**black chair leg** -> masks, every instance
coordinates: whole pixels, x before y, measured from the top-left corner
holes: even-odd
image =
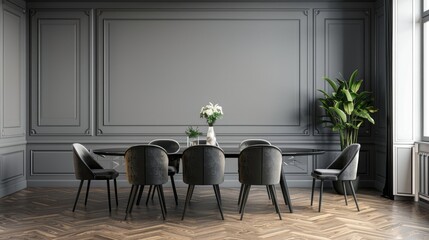
[[[269,187],[270,186],[266,185],[266,189],[269,201],[270,199],[271,201],[271,196],[270,192]],[[274,204],[273,200],[272,203]]]
[[[355,203],[358,211],[360,211],[359,207],[355,193],[353,185],[351,181],[349,181],[349,185],[351,189]]]
[[[165,220],[166,209],[165,208],[165,202],[163,200],[162,188],[158,185],[159,186],[155,186],[155,190],[156,188],[158,192],[158,197],[161,210],[162,214],[163,220]]]
[[[347,193],[346,188],[345,181],[341,181],[342,183],[344,195],[345,202],[346,206],[348,206],[347,197]]]
[[[134,187],[136,186],[132,185],[131,188],[129,196],[127,205],[126,210],[126,214],[128,214],[131,200],[132,195]],[[127,215],[125,218],[126,220]]]
[[[135,200],[137,196],[138,191],[140,187],[144,187],[145,186],[136,185],[134,189],[133,194],[130,205],[129,212],[130,214],[132,211],[134,206]]]
[[[154,188],[152,194],[151,199],[153,202],[155,192],[155,188]]]
[[[183,211],[181,220],[184,220],[184,218],[187,206],[189,203],[191,195],[192,190],[194,186],[193,185],[189,185],[188,187],[185,203]]]
[[[218,206],[221,216],[222,220],[224,220],[223,212],[221,206],[221,199],[220,192],[218,188],[218,185],[213,185],[213,187],[216,198]]]
[[[115,192],[116,205],[118,208],[118,201],[117,186],[117,182],[115,178],[114,180],[114,184]]]
[[[193,185],[193,188],[192,186],[189,199],[189,204],[191,200],[193,195],[195,185]]]
[[[111,203],[110,188],[110,180],[106,180],[107,182],[107,188],[108,198],[109,212],[111,212]]]
[[[73,212],[74,212],[78,201],[81,190],[84,180],[81,180],[80,183],[79,187],[75,201],[72,211]]]
[[[216,190],[219,197],[219,201],[220,205],[222,205],[222,201],[221,196],[219,185],[214,185],[215,187],[215,192]]]
[[[274,198],[273,194],[274,194],[270,187],[272,185],[266,185],[268,188],[270,196],[271,202],[272,200],[272,205],[274,205],[275,207],[275,203],[274,200],[277,200],[277,198]],[[276,206],[275,208],[277,214],[279,211],[279,210]]]
[[[138,185],[132,185],[132,186],[129,197],[128,204],[127,204],[125,220],[127,219],[128,214],[131,214],[134,203],[135,198],[137,194],[138,188],[139,188]]]
[[[241,201],[241,203],[239,207],[239,212],[241,215],[243,208],[243,203],[244,199],[246,196],[247,187],[248,188],[250,188],[250,185],[242,184],[244,185],[243,190]]]
[[[153,187],[154,186],[150,185],[147,197],[146,201],[146,205],[147,207],[148,203],[151,193]]]
[[[237,203],[237,205],[241,205],[240,204],[242,200],[242,198],[243,192],[244,184],[241,184],[239,195]]]
[[[315,178],[313,178],[312,183],[311,199],[311,206],[313,206],[313,200],[314,194],[315,182]]]
[[[178,204],[178,197],[175,184],[174,177],[172,174],[170,177],[172,187],[175,200],[176,207]]]
[[[283,174],[282,173],[280,180],[280,185],[282,192],[283,197],[286,205],[288,206],[290,213],[293,213],[292,204],[290,197],[289,191],[286,179],[285,179]]]
[[[245,207],[245,206],[247,202],[248,196],[250,191],[251,185],[245,185],[244,195],[243,197],[241,209],[241,215],[240,220],[244,219],[243,218]]]
[[[244,198],[246,189],[246,185],[244,184],[242,184],[242,191],[240,195],[241,195],[239,199],[240,205],[238,207],[238,212],[241,214],[243,203]]]
[[[160,189],[161,197],[163,201],[163,205],[165,213],[167,213],[165,199],[163,188],[163,187],[164,186],[160,185],[157,187]],[[158,193],[159,195],[159,192]]]
[[[90,187],[91,180],[88,180],[86,194],[85,198],[85,202],[84,205],[86,206],[87,205],[87,201]]]
[[[323,185],[324,181],[322,179],[321,181],[320,190],[319,205],[319,213],[321,210],[322,203],[323,189]]]
[[[269,189],[271,190],[271,196],[272,194],[271,198],[273,199],[276,211],[278,214],[281,221],[282,219],[278,203],[277,202],[276,190],[274,185],[269,185]]]
[[[142,186],[139,191],[136,204],[137,206],[141,204],[140,203],[143,193],[144,188]]]

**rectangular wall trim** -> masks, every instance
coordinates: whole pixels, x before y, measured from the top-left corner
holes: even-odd
[[[31,94],[31,120],[30,135],[91,135],[91,77],[90,73],[91,63],[91,42],[90,25],[91,19],[89,10],[61,10],[55,11],[43,9],[30,9],[31,21],[31,51],[32,55],[31,68],[31,81],[32,85]]]
[[[207,125],[199,116],[199,109],[209,102],[219,103],[225,109],[225,117],[216,123],[216,132],[227,135],[309,135],[309,112],[308,43],[308,13],[307,9],[253,10],[195,10],[189,11],[181,9],[172,11],[128,10],[99,10],[98,15],[98,135],[125,135],[182,134],[187,125]],[[258,109],[257,113],[250,109]]]

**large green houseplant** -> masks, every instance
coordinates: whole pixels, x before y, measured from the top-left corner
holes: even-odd
[[[326,115],[322,115],[322,122],[324,126],[330,128],[335,132],[339,132],[340,138],[341,150],[342,150],[349,145],[357,142],[358,138],[359,129],[365,121],[375,124],[372,114],[378,111],[373,105],[372,93],[367,91],[359,91],[363,81],[362,79],[357,80],[358,70],[355,70],[348,80],[340,79],[332,80],[326,77],[323,79],[328,82],[333,91],[329,93],[323,90],[318,89],[324,96],[324,98],[320,98],[321,108],[325,110]]]
[[[357,143],[358,139],[359,129],[365,121],[375,124],[372,114],[378,111],[373,105],[372,93],[367,91],[360,91],[363,80],[357,78],[358,74],[358,70],[355,70],[351,75],[348,80],[342,79],[333,80],[327,77],[323,79],[328,82],[332,89],[332,91],[328,92],[319,89],[320,92],[323,93],[324,97],[319,99],[321,103],[321,107],[325,112],[327,114],[322,116],[322,122],[324,126],[330,128],[333,132],[339,132],[341,149],[342,150],[352,143]],[[340,182],[334,182],[334,189],[338,192],[343,194],[343,189]],[[355,181],[355,189],[357,189],[358,181]],[[350,193],[350,190],[346,191]]]

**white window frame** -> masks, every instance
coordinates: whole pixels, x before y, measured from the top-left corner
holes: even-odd
[[[429,0],[423,0],[423,9],[428,8],[428,10],[422,12],[421,20],[422,44],[422,84],[423,88],[422,99],[422,131],[422,141],[429,141],[429,69],[424,67],[427,63],[429,68],[429,64],[429,31],[427,34],[425,31],[425,25],[429,23]],[[428,35],[427,39],[424,38],[426,34]],[[425,59],[425,55],[427,55],[427,59]],[[427,44],[424,43],[426,39]],[[428,32],[429,30],[429,24],[428,26]],[[428,79],[425,81],[426,77]],[[427,52],[427,54],[424,53]]]

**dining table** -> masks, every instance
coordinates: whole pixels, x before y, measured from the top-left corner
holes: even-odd
[[[326,152],[323,150],[308,148],[285,148],[279,147],[282,153],[282,156],[290,157],[301,156],[310,156],[323,154]],[[280,185],[283,197],[285,203],[288,207],[291,214],[293,211],[292,205],[289,192],[287,183],[284,171],[283,172],[284,165],[287,165],[283,159],[282,169],[280,179]],[[102,156],[125,156],[125,153],[128,147],[115,147],[111,148],[106,148],[92,149],[92,153]],[[240,154],[239,148],[230,148],[228,149],[223,149],[224,151],[225,158],[238,158]],[[175,153],[168,154],[170,159],[177,159],[182,157],[183,151],[187,148],[184,148]]]

